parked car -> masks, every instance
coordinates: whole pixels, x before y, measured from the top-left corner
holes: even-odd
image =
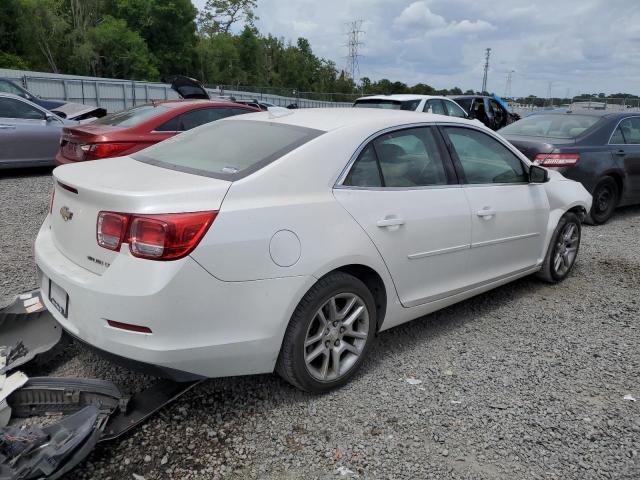
[[[58,165],[82,161],[108,158],[131,154],[180,133],[210,122],[226,117],[258,111],[254,108],[229,102],[221,102],[206,100],[166,100],[131,108],[122,112],[111,114],[88,124],[64,128],[59,143],[59,149],[56,159]]]
[[[342,385],[355,374],[377,333],[534,272],[551,282],[562,281],[572,270],[580,244],[581,218],[590,208],[591,197],[580,184],[532,163],[494,132],[467,120],[420,113],[354,109],[300,109],[278,118],[265,112],[229,118],[200,127],[132,155],[108,161],[63,166],[53,171],[55,187],[51,208],[35,241],[35,253],[45,305],[66,332],[117,360],[179,379],[254,374],[276,371],[296,387],[318,393]]]
[[[52,112],[61,118],[72,120],[85,120],[95,118],[100,118],[106,115],[106,111],[104,108],[57,100],[45,100],[33,94],[15,82],[5,78],[0,78],[0,92],[8,93],[19,96],[36,104],[43,108]]]
[[[461,118],[469,118],[466,112],[454,101],[446,97],[441,96],[437,96],[406,94],[397,94],[393,95],[377,95],[358,98],[354,103],[352,107],[361,108],[374,108],[398,110],[404,110],[431,113]]]
[[[55,165],[55,157],[59,144],[61,132],[64,126],[78,125],[78,122],[63,119],[38,105],[22,97],[10,94],[0,93],[0,169],[39,166]]]
[[[640,113],[626,112],[609,113],[598,110],[579,110],[564,112],[549,112],[532,115],[502,129],[500,133],[531,160],[538,164],[558,171],[566,177],[580,182],[593,196],[593,204],[588,216],[591,222],[597,224],[605,223],[613,214],[616,207],[640,203]]]
[[[485,125],[493,130],[498,130],[503,127],[520,119],[519,115],[509,112],[501,100],[494,96],[468,95],[450,97],[457,102],[468,114],[472,118],[477,119]]]

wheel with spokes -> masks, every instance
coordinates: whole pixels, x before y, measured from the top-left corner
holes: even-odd
[[[579,250],[581,235],[581,222],[577,215],[568,211],[560,220],[552,238],[541,270],[538,275],[548,282],[555,283],[561,281],[567,276],[573,267]]]
[[[320,393],[344,385],[356,372],[368,350],[374,336],[376,323],[375,303],[371,293],[364,283],[355,277],[341,272],[337,272],[328,275],[319,280],[302,299],[295,311],[286,331],[276,369],[283,378],[300,389],[311,392]]]

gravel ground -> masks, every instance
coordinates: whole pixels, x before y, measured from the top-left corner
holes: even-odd
[[[319,397],[297,392],[274,375],[211,380],[199,386],[123,440],[98,448],[69,478],[118,479],[122,478],[169,479],[255,478],[264,479],[386,478],[535,479],[640,479],[640,313],[640,207],[622,209],[605,227],[585,227],[579,260],[570,278],[554,287],[528,277],[380,335],[360,373],[348,387]],[[20,172],[0,178],[0,305],[35,284],[32,243],[47,208],[50,185],[48,171],[33,173]],[[75,344],[49,371],[59,375],[99,376],[134,385],[149,380],[111,366]],[[630,394],[639,401],[624,400]]]

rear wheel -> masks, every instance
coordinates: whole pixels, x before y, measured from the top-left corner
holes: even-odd
[[[565,279],[573,268],[579,249],[581,237],[581,222],[577,215],[568,211],[561,218],[554,232],[544,261],[543,266],[538,275],[543,279],[551,283],[556,283]]]
[[[603,224],[612,216],[617,205],[620,193],[618,185],[612,177],[606,177],[597,184],[593,192],[593,201],[590,213],[590,218],[594,224]]]
[[[302,299],[295,311],[288,326],[276,367],[277,372],[291,384],[303,390],[316,393],[324,392],[343,385],[355,374],[366,354],[375,335],[376,315],[374,298],[368,288],[357,278],[342,272],[327,275],[317,282]]]

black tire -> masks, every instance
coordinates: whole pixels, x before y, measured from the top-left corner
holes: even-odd
[[[293,314],[286,331],[276,366],[277,373],[288,382],[299,389],[313,393],[322,393],[346,384],[357,371],[366,355],[375,337],[377,323],[375,301],[371,292],[362,281],[351,275],[341,272],[334,272],[320,279],[303,297]],[[342,333],[343,329],[342,323],[336,326],[333,322],[325,323],[329,329],[320,328],[322,319],[318,316],[320,308],[324,313],[331,299],[341,295],[357,297],[356,307],[362,306],[367,311],[358,316],[354,322],[355,328],[360,328],[368,319],[366,331],[356,332],[364,338],[358,340],[348,338],[349,332]],[[328,356],[327,365],[335,365],[331,350],[339,351],[340,342],[357,342],[361,350],[357,356],[349,351],[338,353],[338,368],[334,369],[335,378],[326,377],[327,368],[324,369],[326,381],[317,378],[310,372],[314,367],[305,361],[305,357],[309,356],[314,347],[324,349],[321,360]],[[310,339],[308,335],[314,336],[319,335],[323,338],[316,343],[305,347],[305,341]],[[348,366],[343,373],[339,373],[342,357],[349,360]],[[311,335],[310,329],[317,327],[315,334]],[[336,349],[331,346],[335,341]],[[338,338],[329,335],[340,335]],[[346,299],[343,308],[346,309]],[[316,376],[321,372],[316,371]]]
[[[561,218],[552,236],[543,264],[542,268],[538,273],[538,277],[550,283],[556,283],[560,282],[566,278],[572,270],[578,255],[581,237],[581,222],[578,216],[571,212],[567,212]],[[569,243],[566,237],[567,229],[571,226],[573,226],[577,235],[577,241],[575,244],[575,253],[567,268],[564,255],[568,252],[567,246]],[[562,268],[557,267],[556,260],[559,253],[563,258]]]
[[[595,187],[592,195],[593,199],[592,207],[589,213],[589,220],[596,225],[602,224],[609,220],[613,214],[617,206],[620,195],[620,190],[616,181],[611,177],[604,177]]]

